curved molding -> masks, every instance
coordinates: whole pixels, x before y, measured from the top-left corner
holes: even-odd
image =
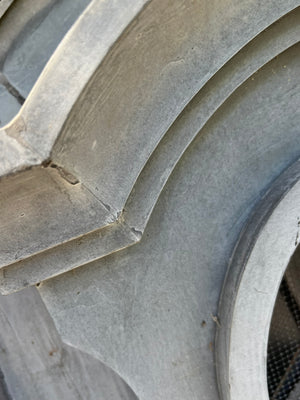
[[[300,9],[296,9],[263,32],[249,43],[211,78],[193,99],[176,120],[154,150],[138,177],[128,198],[122,214],[96,197],[100,204],[106,209],[105,220],[97,220],[98,228],[55,246],[48,244],[37,252],[26,257],[17,257],[13,256],[10,262],[2,263],[0,289],[2,293],[9,293],[34,284],[105,256],[113,252],[138,242],[141,238],[146,225],[162,190],[173,170],[183,154],[201,129],[224,102],[229,98],[231,94],[259,69],[275,57],[298,41],[300,31],[299,24]],[[80,185],[84,191],[87,183],[84,181]]]
[[[41,164],[43,160],[39,154],[35,151],[29,143],[20,137],[20,133],[26,130],[26,125],[23,117],[20,114],[20,117],[15,118],[9,122],[6,126],[0,128],[0,177],[21,170],[23,170],[32,166]],[[32,26],[34,22],[34,17],[42,15],[45,11],[50,9],[55,0],[42,0],[38,2],[31,0],[19,1],[17,6],[10,0],[2,2],[1,0],[0,11],[1,16],[1,7],[7,12],[1,21],[0,30],[1,43],[0,54],[0,65],[2,69],[10,49],[15,47],[17,39],[22,36],[25,29],[28,25]],[[11,6],[8,11],[7,7]]]
[[[205,1],[193,2],[180,1],[173,2],[152,0],[126,32],[122,38],[112,49],[101,66],[96,71],[74,106],[52,150],[51,158],[54,163],[62,166],[74,175],[97,197],[104,203],[108,205],[114,214],[122,211],[138,176],[156,147],[177,118],[189,104],[191,100],[217,72],[222,70],[224,65],[248,43],[261,33],[273,23],[298,6],[299,2],[291,1],[282,3],[275,8],[273,3],[255,1],[249,4],[248,0],[232,0],[204,5]]]
[[[220,299],[219,311],[220,325],[217,334],[217,371],[222,399],[227,400],[249,399],[258,398],[262,400],[268,400],[266,365],[268,337],[273,309],[280,284],[288,263],[298,244],[300,209],[299,205],[300,193],[300,160],[298,160],[279,177],[264,196],[241,234],[233,254],[228,272]]]
[[[248,79],[267,63],[284,51],[298,42],[300,31],[299,23],[300,19],[300,7],[295,12],[288,15],[262,33],[247,45],[210,79],[200,92],[196,95],[170,128],[152,154],[135,183],[134,187],[125,205],[125,213],[128,224],[143,232],[161,192],[175,167],[189,146],[205,125],[230,96]]]
[[[93,0],[64,38],[50,59],[20,111],[13,121],[0,130],[0,134],[3,144],[1,151],[0,176],[39,164],[48,158],[54,143],[62,128],[73,106],[96,69],[101,63],[113,45],[130,22],[136,17],[148,0],[120,0],[112,2],[108,0],[101,1]],[[11,130],[18,130],[17,135],[14,136],[15,141],[12,146],[9,136]],[[13,147],[16,157],[10,157],[9,150]],[[22,129],[19,128],[21,120]]]

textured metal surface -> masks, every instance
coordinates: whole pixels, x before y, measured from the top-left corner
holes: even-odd
[[[0,176],[34,165],[39,164],[49,157],[52,147],[60,132],[71,109],[99,64],[101,63],[114,43],[123,32],[131,20],[135,18],[147,0],[126,1],[122,0],[112,2],[93,0],[64,38],[51,58],[20,111],[22,124],[20,129],[18,117],[8,125],[19,133],[12,139],[6,129],[0,130],[1,143],[0,152],[1,161],[0,168]],[[24,22],[17,12],[4,31],[11,33],[5,38],[1,59],[13,44],[15,36],[15,31],[21,32],[24,27]],[[29,7],[27,0],[22,2],[24,15],[29,19],[35,8]],[[53,2],[55,0],[43,0],[43,5]],[[35,6],[42,3],[32,0]]]
[[[216,323],[212,318],[217,312],[218,299],[231,252],[243,225],[254,205],[275,177],[294,159],[300,155],[300,146],[298,128],[298,105],[299,48],[295,46],[283,53],[259,71],[232,95],[205,126],[179,162],[164,189],[152,214],[141,241],[138,245],[43,283],[40,287],[40,291],[64,339],[91,353],[116,369],[134,389],[140,399],[178,399],[182,398],[216,400],[218,396],[215,372],[213,347]],[[289,103],[291,96],[295,102]]]
[[[5,79],[6,84],[0,96],[0,126],[7,124],[17,114],[49,58],[65,34],[91,0],[60,0],[62,1],[50,0],[37,1],[20,0],[10,8],[0,22],[0,34],[1,38],[0,59],[0,70]],[[2,7],[9,2],[5,1]]]
[[[65,35],[90,2],[92,0],[60,0],[49,3],[48,7],[40,12],[35,12],[35,14],[16,39],[13,46],[5,57],[2,68],[3,72],[9,81],[18,91],[24,98],[26,98],[49,59]],[[38,7],[37,3],[34,7]]]
[[[299,3],[294,0],[278,3],[273,7],[274,1],[256,1],[250,5],[247,0],[204,1],[166,0],[152,0],[141,12],[135,24],[129,27],[123,39],[116,44],[103,64],[97,69],[88,86],[76,103],[52,151],[53,161],[63,166],[84,182],[88,188],[115,212],[121,211],[143,166],[170,126],[191,100],[217,71],[247,43],[276,20],[292,10]],[[125,102],[119,101],[124,96]]]
[[[272,184],[253,211],[241,233],[230,261],[228,270],[219,302],[219,313],[221,324],[217,332],[217,366],[218,378],[223,399],[238,400],[241,396],[245,399],[259,398],[263,400],[269,399],[266,371],[266,359],[269,328],[279,285],[288,263],[298,243],[299,228],[298,224],[300,189],[300,161],[298,160],[283,172]]]
[[[58,333],[48,312],[35,288],[31,288],[19,293],[8,297],[0,296],[0,364],[2,372],[0,370],[0,400],[55,400],[59,399],[70,400],[133,400],[137,398],[128,387],[114,372],[92,357],[69,346],[62,343]]]
[[[270,397],[271,400],[285,400],[290,398],[290,396],[300,379],[300,311],[299,292],[298,288],[300,279],[299,249],[291,260],[280,287],[272,319],[268,348],[268,382]]]
[[[50,168],[38,168],[5,178],[1,181],[0,196],[0,210],[1,220],[0,235],[2,239],[0,247],[0,268],[18,260],[52,247],[74,237],[78,237],[87,231],[92,231],[99,227],[99,220],[106,226],[113,222],[104,206],[88,191],[78,183],[73,184],[61,175],[58,169],[49,167]],[[11,229],[11,235],[5,235]]]
[[[103,202],[103,193],[100,189],[95,195],[105,206],[109,212],[111,221],[117,220],[111,230],[102,231],[101,227],[106,225],[104,221],[97,219],[99,231],[94,233],[85,232],[84,246],[76,240],[64,243],[54,251],[46,251],[40,254],[27,259],[22,263],[18,263],[4,271],[7,278],[3,283],[1,289],[5,293],[19,289],[29,284],[33,284],[81,265],[139,241],[156,202],[168,178],[182,155],[199,131],[236,88],[240,86],[265,63],[271,59],[277,54],[297,42],[299,35],[299,10],[294,11],[268,29],[251,42],[215,75],[195,97],[190,104],[168,131],[163,139],[153,153],[136,181],[129,197],[126,202],[123,214],[118,212],[109,205]],[[91,145],[94,152],[93,160],[97,154],[96,141]],[[87,135],[83,135],[83,141]],[[87,171],[91,169],[88,165]],[[11,131],[15,132],[12,126]],[[86,185],[85,181],[81,184]]]
[[[122,376],[142,400],[203,400],[260,398],[267,395],[265,360],[259,353],[260,391],[248,381],[246,394],[241,385],[231,385],[231,371],[224,369],[225,389],[219,392],[216,379],[214,339],[216,329],[223,326],[217,315],[219,297],[231,255],[245,223],[264,194],[283,171],[300,157],[299,115],[299,0],[281,2],[252,0],[197,1],[145,0],[93,0],[64,37],[29,94],[17,117],[0,131],[0,175],[17,174],[0,178],[5,226],[1,236],[3,264],[0,273],[1,292],[9,293],[40,282],[39,290],[64,341],[102,361]],[[37,60],[39,71],[46,59],[40,63],[31,44],[41,37],[34,30],[19,36],[30,17],[25,1],[19,0],[25,14],[23,23],[16,23],[16,34],[11,36],[8,24],[0,58],[7,61],[5,70],[23,95],[29,91],[30,80],[21,88],[19,66],[21,58]],[[286,213],[286,230],[266,231],[269,252],[274,258],[275,272],[281,272],[275,260],[287,261],[298,242],[298,225],[289,225],[297,213],[297,199]],[[238,372],[247,371],[244,360],[255,356],[266,344],[263,333],[258,347],[252,341],[253,351],[236,350]],[[30,211],[26,224],[12,212],[22,206],[22,193],[26,211]],[[41,18],[41,36],[51,47],[52,40],[45,33],[51,26]],[[270,302],[277,295],[275,290],[266,297],[262,292],[258,297],[269,311]],[[267,315],[263,314],[260,328],[266,333],[272,311]],[[272,252],[272,236],[287,245]],[[48,7],[55,13],[51,0],[43,0],[41,7]],[[13,5],[2,20],[16,16]],[[22,174],[28,177],[29,186],[22,182]],[[248,324],[242,315],[242,330]],[[241,343],[246,344],[248,336],[244,334]]]

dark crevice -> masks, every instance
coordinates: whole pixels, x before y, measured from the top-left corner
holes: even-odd
[[[142,231],[138,230],[133,227],[131,227],[131,230],[137,238],[139,242],[141,240],[143,233]]]
[[[0,73],[0,84],[2,84],[6,89],[18,102],[22,106],[25,101],[25,99],[19,92],[8,80],[5,75],[1,72]]]
[[[1,369],[0,370],[0,400],[13,400],[13,399],[8,390],[4,375]]]
[[[69,183],[73,185],[75,185],[79,183],[79,182],[78,178],[62,167],[48,160],[47,162],[43,163],[43,166],[47,168],[52,168],[57,170],[61,177]]]

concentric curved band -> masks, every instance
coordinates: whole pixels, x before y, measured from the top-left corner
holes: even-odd
[[[298,245],[300,210],[300,161],[298,160],[279,177],[265,195],[249,220],[241,235],[233,254],[221,297],[219,306],[220,326],[217,332],[217,369],[222,399],[227,400],[254,399],[269,400],[267,385],[266,360],[269,329],[273,310],[280,283],[289,261]]]
[[[135,243],[140,240],[155,205],[166,183],[178,162],[195,137],[200,134],[202,129],[223,103],[252,75],[279,54],[298,42],[300,9],[298,8],[261,33],[244,47],[213,76],[194,97],[155,146],[151,137],[147,136],[149,150],[151,154],[147,154],[145,159],[140,159],[141,166],[130,170],[131,177],[124,188],[115,186],[120,178],[124,186],[125,183],[118,172],[105,165],[113,179],[106,179],[105,183],[121,202],[118,210],[111,203],[107,204],[102,200],[104,186],[99,186],[101,193],[93,190],[88,182],[90,178],[81,174],[75,176],[80,182],[77,188],[68,185],[57,177],[53,177],[54,171],[49,168],[40,168],[27,174],[35,187],[38,180],[35,175],[41,175],[43,182],[51,174],[51,180],[57,181],[57,185],[65,187],[64,193],[70,192],[68,197],[76,196],[76,192],[80,191],[82,198],[89,197],[91,191],[94,198],[89,200],[97,210],[97,218],[90,216],[92,222],[88,230],[84,222],[81,227],[76,221],[76,228],[65,226],[59,227],[59,221],[54,221],[56,234],[44,239],[39,247],[34,242],[34,250],[26,243],[22,252],[16,254],[12,245],[12,252],[6,251],[0,260],[1,274],[1,293],[8,293],[39,282],[95,260]],[[64,134],[57,141],[53,153],[54,161],[62,161],[61,157],[68,157],[69,144],[72,150],[73,144],[71,138],[66,139],[70,130],[67,123]],[[84,137],[85,145],[91,148],[97,145],[97,139],[90,143],[89,130]],[[48,192],[60,202],[56,187],[49,185]],[[91,170],[98,172],[103,169],[89,164],[85,166],[85,175]],[[40,226],[40,216],[31,215],[30,224]],[[38,83],[21,114],[28,108],[40,84]],[[97,158],[92,153],[88,160],[106,163],[97,152]],[[73,162],[72,158],[62,162],[68,169]],[[48,212],[53,215],[46,203],[43,209]],[[63,241],[59,239],[58,230],[62,230]],[[84,92],[89,97],[90,83]],[[81,206],[85,210],[89,209],[83,200]],[[8,140],[14,140],[14,132]],[[84,148],[80,148],[81,155],[85,152]],[[13,124],[18,124],[21,119],[17,119]],[[80,208],[75,212],[82,214]],[[69,209],[69,203],[63,206]],[[127,161],[130,154],[126,153]],[[135,151],[131,147],[130,152]],[[80,158],[75,157],[78,162]]]

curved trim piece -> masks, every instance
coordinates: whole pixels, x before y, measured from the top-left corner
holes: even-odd
[[[296,7],[294,0],[281,4],[279,8],[270,9],[263,3],[257,2],[249,4],[247,0],[228,0],[231,6],[226,13],[226,2],[215,5],[206,1],[192,2],[179,1],[175,2],[152,0],[126,32],[123,37],[107,56],[105,62],[98,68],[72,110],[54,146],[51,156],[53,162],[64,167],[80,180],[90,191],[116,213],[122,211],[139,175],[153,152],[170,127],[192,99],[218,71],[222,71],[227,62],[254,38],[258,36],[274,22],[280,23],[281,18]],[[236,24],[235,29],[231,27],[232,22]],[[220,21],[219,16],[223,11],[223,17]]]
[[[300,212],[300,159],[283,172],[264,196],[250,218],[249,222],[242,232],[232,257],[220,299],[219,310],[220,327],[218,328],[216,342],[217,372],[220,391],[224,400],[256,399],[269,400],[267,385],[266,362],[268,338],[272,314],[278,290],[286,268],[298,244]]]
[[[167,180],[175,166],[188,146],[209,118],[237,87],[259,68],[295,41],[294,37],[298,37],[297,15],[292,14],[262,34],[264,38],[256,39],[252,42],[215,76],[195,98],[184,114],[177,121],[153,154],[139,178],[126,206],[122,223],[118,222],[113,227],[106,230],[99,229],[95,232],[85,235],[84,240],[76,239],[60,245],[24,260],[12,264],[3,269],[2,292],[7,293],[38,282],[97,259],[137,242],[140,238],[156,202]],[[275,49],[273,54],[267,54],[266,48]],[[107,243],[108,238],[110,238],[109,246],[102,243]],[[188,128],[188,123],[192,124],[191,129]],[[207,117],[202,122],[203,114]],[[76,243],[80,241],[80,248]],[[82,242],[86,243],[86,250]],[[206,113],[202,113],[205,108]]]
[[[91,233],[86,233],[83,238],[74,239],[23,260],[16,262],[1,269],[0,291],[5,294],[19,290],[26,286],[34,284],[95,260],[135,243],[139,241],[161,192],[176,165],[188,147],[209,119],[237,88],[266,63],[298,41],[300,30],[299,22],[300,7],[260,34],[224,66],[204,87],[194,98],[184,111],[177,119],[156,148],[138,178],[125,206],[124,211],[115,223],[106,228],[97,230]]]
[[[42,162],[49,157],[52,147],[64,124],[68,115],[83,89],[97,68],[128,25],[134,19],[149,0],[119,0],[115,1],[105,0],[101,1],[93,0],[66,35],[48,62],[42,73],[17,116],[7,125],[0,130],[0,134],[5,150],[1,151],[0,176],[11,173]],[[15,143],[14,152],[18,153],[18,157],[13,158],[8,151],[10,147],[8,130],[15,130],[21,119],[23,127],[18,132],[17,138],[19,143]]]
[[[176,165],[192,142],[209,120],[232,94],[248,79],[256,72],[278,55],[297,43],[300,35],[300,7],[299,7],[263,32],[249,43],[220,70],[216,73],[191,101],[167,132],[154,151],[137,179],[124,208],[126,221],[131,226],[140,231],[144,230],[159,196]]]

